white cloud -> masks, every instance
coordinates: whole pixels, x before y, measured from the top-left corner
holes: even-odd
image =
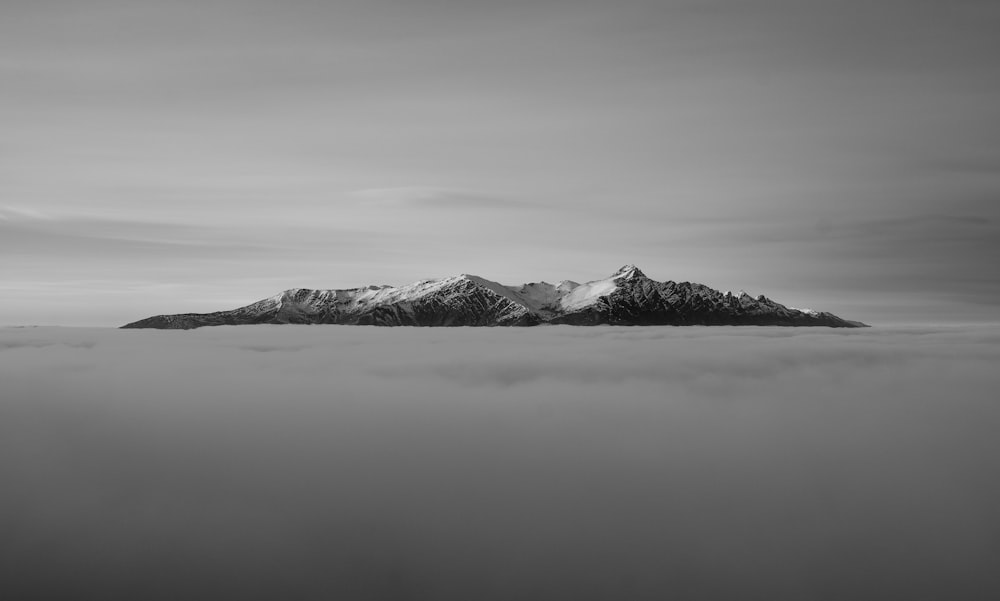
[[[165,596],[404,598],[587,598],[992,598],[998,591],[994,566],[1000,409],[995,400],[1000,327],[842,330],[762,328],[670,328],[390,329],[326,326],[244,326],[175,331],[39,328],[0,329],[0,529],[0,551],[9,569],[0,589],[121,599],[154,581]]]

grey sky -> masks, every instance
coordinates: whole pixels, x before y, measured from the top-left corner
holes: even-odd
[[[1000,239],[1000,8],[989,2],[854,1],[651,2],[263,1],[7,1],[0,13],[0,323],[119,324],[151,313],[226,309],[294,286],[345,287],[471,272],[504,282],[602,278],[623,263],[634,262],[655,279],[696,280],[721,289],[747,289],[795,306],[813,306],[865,321],[998,319]]]

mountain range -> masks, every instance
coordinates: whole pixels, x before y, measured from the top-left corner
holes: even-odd
[[[698,283],[651,280],[634,265],[626,265],[607,278],[580,284],[568,280],[553,284],[541,282],[509,287],[477,276],[465,274],[446,278],[420,281],[403,287],[383,286],[328,290],[295,288],[237,309],[204,314],[192,313],[154,316],[121,326],[127,328],[190,329],[206,326],[256,324],[330,324],[395,326],[530,326],[542,324],[595,325],[764,325],[791,326],[868,327],[861,322],[846,320],[830,313],[787,307],[760,295],[724,293]]]

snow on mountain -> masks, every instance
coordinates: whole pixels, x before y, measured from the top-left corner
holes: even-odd
[[[560,294],[564,294],[574,289],[581,284],[571,280],[562,280],[556,287],[556,291],[560,293]]]
[[[636,278],[642,278],[646,277],[642,271],[634,265],[630,264],[626,264],[614,273],[609,279],[623,279],[628,280]]]
[[[559,304],[562,310],[566,312],[577,311],[595,305],[601,299],[610,295],[617,291],[622,283],[646,277],[636,266],[627,263],[613,274],[607,278],[586,283],[575,287],[559,299]]]
[[[560,298],[559,303],[560,308],[564,311],[575,311],[594,304],[601,298],[609,295],[618,289],[617,282],[612,278],[582,284]]]
[[[838,327],[863,327],[859,322],[847,321],[828,313],[785,307],[761,295],[755,299],[743,291],[737,296],[694,283],[657,282],[648,278],[635,265],[624,266],[607,278],[580,284],[566,279],[555,285],[545,282],[508,286],[470,274],[420,281],[403,286],[372,286],[350,289],[315,289],[294,288],[238,309],[206,314],[159,315],[128,324],[125,328],[153,328],[186,329],[212,325],[232,325],[262,323],[296,323],[400,326],[523,326],[549,322],[579,325],[615,324],[620,325],[816,325]]]
[[[545,282],[529,283],[518,286],[506,286],[506,288],[518,294],[532,310],[551,312],[557,310],[562,299],[569,293],[581,285],[569,280],[564,280],[556,284]]]
[[[524,284],[520,286],[507,286],[506,288],[511,291],[517,293],[532,310],[539,311],[547,309],[558,302],[561,293],[555,285],[543,281],[541,282]]]

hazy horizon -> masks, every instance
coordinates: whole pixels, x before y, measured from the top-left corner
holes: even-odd
[[[900,326],[964,326],[974,324],[990,325],[1000,323],[1000,316],[969,314],[962,313],[951,315],[933,313],[934,317],[920,316],[915,318],[905,311],[880,313],[876,311],[874,315],[878,317],[878,321],[860,319],[854,314],[837,314],[841,318],[862,322],[869,326],[889,327]],[[259,298],[238,300],[233,298],[227,306],[217,305],[207,309],[207,303],[200,299],[175,299],[150,301],[152,306],[163,309],[161,313],[150,313],[141,315],[135,310],[125,311],[131,321],[162,314],[207,313],[236,309],[274,295],[287,289],[278,290]],[[0,328],[41,327],[116,328],[125,325],[128,321],[111,322],[109,317],[98,323],[72,323],[72,319],[67,319],[68,323],[45,322],[33,323],[0,323]],[[872,309],[861,304],[846,302],[841,304],[847,308],[854,307],[860,312],[867,308],[870,314]],[[826,304],[813,304],[809,309],[832,312]],[[394,283],[379,282],[371,285],[403,286],[416,282]],[[752,289],[748,291],[742,289],[738,291],[731,290],[734,294],[745,291],[754,296],[765,293]],[[792,303],[786,302],[782,299],[771,299],[788,307],[793,307]],[[574,278],[549,279],[548,283],[557,283]],[[497,282],[506,286],[514,286],[515,282]],[[726,287],[709,286],[725,293]],[[698,326],[672,325],[660,327],[696,327]],[[448,276],[435,276],[422,279],[441,279]],[[598,279],[602,280],[613,274],[609,273],[604,277]],[[335,287],[330,289],[348,289],[345,287]],[[796,326],[800,327],[827,327],[825,326]],[[515,285],[525,284],[529,282],[519,282]],[[737,327],[759,327],[750,325]],[[197,306],[201,310],[191,310]],[[589,281],[580,281],[581,285]],[[573,326],[577,327],[593,327],[591,326]],[[360,285],[352,288],[364,287]]]

